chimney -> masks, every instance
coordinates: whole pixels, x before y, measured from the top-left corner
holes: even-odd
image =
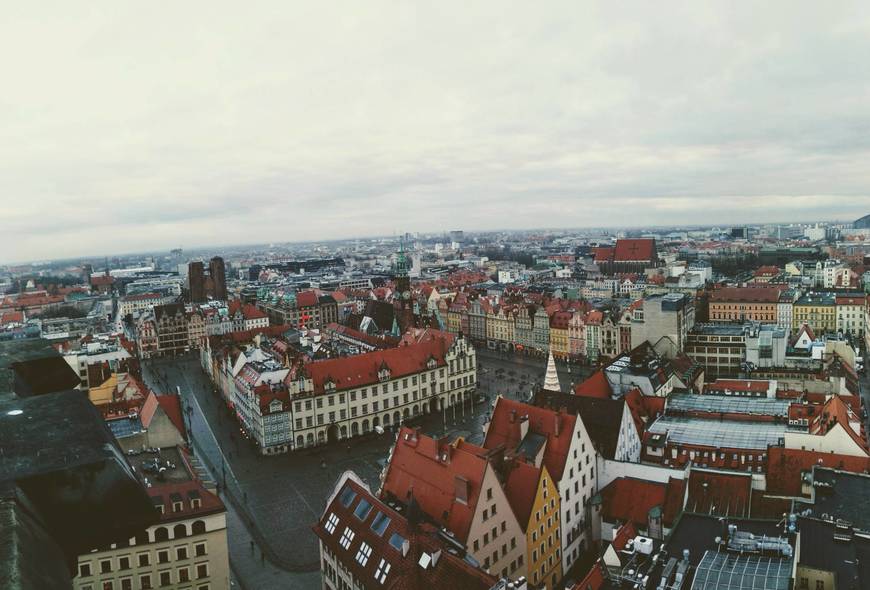
[[[510,423],[512,424],[516,422],[516,419],[517,413],[515,409],[512,409],[510,413]]]
[[[555,415],[555,437],[559,437],[561,430],[562,422],[562,418],[561,413],[557,412]]]
[[[469,483],[467,479],[460,475],[456,475],[454,481],[454,492],[456,501],[460,502],[467,505],[468,504],[469,490]]]
[[[529,426],[529,419],[528,415],[525,415],[520,418],[520,440],[524,439],[528,432]]]

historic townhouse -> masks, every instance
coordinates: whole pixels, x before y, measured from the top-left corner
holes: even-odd
[[[515,335],[514,322],[514,318],[512,310],[509,306],[504,305],[500,305],[492,308],[490,312],[486,316],[486,324],[487,340],[503,347],[513,348]]]
[[[597,361],[601,351],[601,328],[603,320],[603,312],[594,310],[587,313],[584,319],[584,323],[586,327],[586,355],[590,362]]]
[[[866,327],[865,324],[865,314],[867,306],[867,300],[866,295],[840,295],[836,296],[835,300],[837,319],[837,331],[863,339]]]
[[[403,427],[399,432],[383,474],[380,496],[388,502],[397,502],[407,507],[413,501],[435,523],[446,528],[487,571],[502,577],[514,577],[526,575],[528,565],[526,555],[526,536],[513,511],[494,465],[499,459],[496,454],[466,442],[460,438],[452,443],[420,434],[419,430]]]
[[[469,407],[476,384],[476,353],[465,338],[442,333],[436,333],[414,344],[403,344],[396,348],[313,362],[291,369],[285,380],[292,404],[292,421],[294,448],[306,447],[367,433],[379,428],[398,425],[409,418],[433,412],[463,412]]]
[[[739,322],[754,321],[764,323],[777,323],[777,313],[781,292],[786,291],[784,287],[757,286],[755,287],[724,287],[711,292],[709,298],[709,317],[711,321],[720,322]]]
[[[535,347],[533,318],[535,313],[535,306],[523,303],[519,305],[515,317],[515,340],[516,344],[526,349],[532,349]]]
[[[78,557],[77,574],[73,581],[74,590],[120,590],[168,588],[181,588],[193,590],[228,590],[230,586],[226,518],[226,509],[215,491],[214,483],[200,480],[190,462],[190,456],[180,447],[162,449],[160,458],[171,466],[164,471],[162,481],[151,481],[147,491],[159,515],[159,521],[133,537]],[[148,473],[145,466],[154,456],[143,454],[129,458],[140,473]]]
[[[322,583],[323,590],[334,590],[356,588],[452,588],[466,590],[489,590],[496,587],[497,579],[465,559],[466,553],[457,551],[456,544],[429,523],[417,523],[394,503],[388,504],[373,494],[367,485],[352,470],[341,475],[327,501],[327,506],[313,529],[319,540]]]
[[[583,314],[579,312],[574,312],[568,324],[568,337],[569,355],[575,359],[586,356],[586,328],[583,319]]]
[[[554,356],[564,359],[570,355],[569,336],[569,323],[574,314],[568,311],[555,311],[550,318],[550,350]]]
[[[550,344],[550,327],[549,317],[543,307],[538,307],[535,312],[533,319],[534,348],[543,352],[549,350]]]
[[[488,303],[479,297],[470,303],[468,310],[468,314],[469,328],[468,335],[474,342],[483,342],[486,338],[486,316],[488,307]]]
[[[832,293],[819,293],[811,292],[802,296],[794,303],[793,310],[792,331],[797,332],[803,324],[809,325],[816,334],[836,331],[837,327],[836,294]]]
[[[539,468],[545,467],[554,485],[556,506],[549,506],[546,511],[557,516],[560,526],[558,538],[553,540],[553,548],[557,549],[562,571],[567,572],[586,551],[593,548],[590,532],[589,505],[595,493],[595,476],[596,462],[595,447],[582,419],[574,414],[518,402],[499,397],[493,410],[492,418],[486,425],[485,447],[489,449],[503,448],[512,456],[523,456],[524,460]],[[534,537],[528,539],[530,549],[546,537],[538,530]],[[532,524],[537,529],[547,522],[545,518]],[[540,551],[531,557],[547,557]],[[541,560],[535,559],[538,565],[540,569]],[[546,528],[553,527],[552,521]],[[530,573],[535,569],[530,565]],[[553,391],[552,395],[561,395]]]

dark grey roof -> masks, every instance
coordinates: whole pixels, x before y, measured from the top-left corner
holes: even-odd
[[[798,527],[800,534],[800,546],[799,565],[834,573],[836,588],[855,589],[870,587],[870,539],[854,535],[851,530],[840,528],[833,522],[827,522],[816,518],[798,517]]]
[[[546,436],[533,432],[529,431],[520,443],[517,449],[517,453],[523,453],[527,459],[534,459],[547,440]]]
[[[813,514],[817,516],[826,514],[835,519],[841,519],[850,522],[855,528],[870,534],[870,475],[844,472],[822,467],[815,466],[813,470],[813,478],[815,495],[814,499]]]
[[[545,407],[556,410],[562,408],[573,414],[579,415],[598,452],[606,458],[610,459],[614,458],[619,438],[620,426],[624,411],[624,401],[605,398],[598,398],[541,390],[534,396],[534,405]]]
[[[14,392],[20,395],[38,395],[72,388],[80,384],[78,375],[55,349],[44,339],[21,339],[0,343],[0,398]]]

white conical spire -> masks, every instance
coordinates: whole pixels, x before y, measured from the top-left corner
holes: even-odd
[[[552,351],[550,351],[549,355],[544,384],[544,390],[551,391],[560,392],[561,390],[560,384]]]

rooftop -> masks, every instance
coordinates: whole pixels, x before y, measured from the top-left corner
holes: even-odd
[[[766,451],[768,446],[778,446],[782,444],[787,425],[768,422],[738,422],[734,421],[724,422],[719,420],[670,416],[661,416],[649,426],[648,432],[654,434],[667,434],[669,444],[693,445],[717,448],[756,450]]]
[[[791,401],[772,398],[730,397],[715,395],[673,394],[667,400],[667,412],[684,412],[723,413],[745,415],[774,416],[787,417]]]

